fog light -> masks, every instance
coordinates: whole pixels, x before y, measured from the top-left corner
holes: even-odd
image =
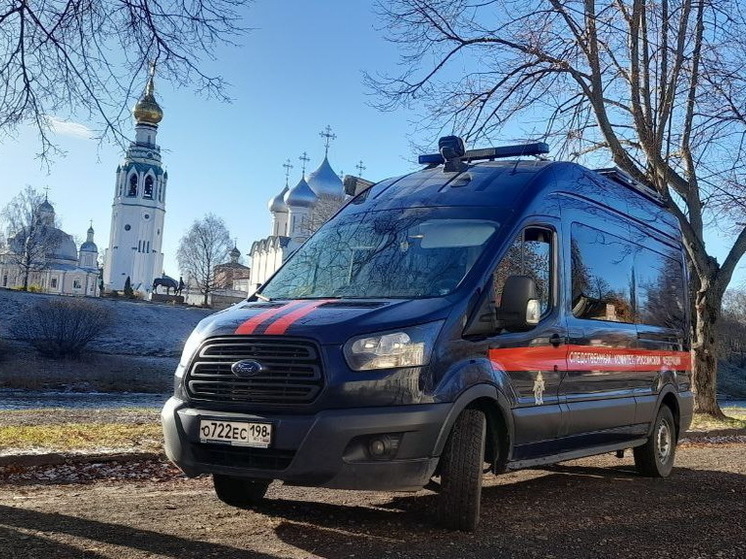
[[[372,439],[369,444],[369,452],[372,456],[377,457],[383,456],[388,453],[387,445],[384,440],[378,439]]]

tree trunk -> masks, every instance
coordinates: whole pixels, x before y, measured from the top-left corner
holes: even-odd
[[[713,293],[714,290],[703,289],[697,293],[694,308],[694,317],[692,347],[692,364],[693,388],[695,395],[695,412],[707,414],[717,417],[725,417],[717,402],[716,381],[718,364],[717,355],[716,332],[717,322],[720,317],[722,298]]]

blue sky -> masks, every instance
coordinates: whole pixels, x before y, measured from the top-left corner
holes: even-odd
[[[211,211],[224,219],[244,255],[253,241],[269,234],[271,221],[266,202],[284,187],[283,161],[292,159],[291,185],[299,180],[301,169],[298,157],[305,150],[311,159],[307,171],[313,170],[323,159],[324,149],[319,133],[328,124],[337,136],[330,149],[329,159],[336,172],[356,173],[355,166],[361,159],[367,168],[363,175],[374,180],[404,173],[414,168],[411,141],[434,144],[438,138],[413,137],[418,113],[403,110],[384,114],[369,106],[371,99],[362,82],[363,71],[396,73],[398,58],[396,46],[386,42],[368,0],[287,0],[283,3],[259,0],[249,9],[246,23],[254,30],[241,40],[242,47],[221,49],[206,67],[207,73],[221,73],[232,85],[227,92],[234,101],[230,104],[204,99],[189,89],[172,89],[163,78],[156,77],[156,96],[165,113],[157,138],[170,179],[164,233],[165,272],[178,277],[175,255],[179,240],[192,221]],[[55,137],[67,156],[55,160],[48,172],[34,157],[40,145],[31,129],[22,128],[14,140],[4,140],[0,147],[0,165],[4,172],[0,209],[27,184],[39,189],[47,187],[65,231],[84,239],[89,220],[93,220],[100,252],[108,245],[115,170],[123,155],[119,147],[80,137],[80,129],[68,126]],[[736,282],[742,281],[745,275],[742,263]],[[723,243],[711,235],[712,247]],[[94,129],[96,122],[79,122]],[[724,255],[715,251],[721,262]]]

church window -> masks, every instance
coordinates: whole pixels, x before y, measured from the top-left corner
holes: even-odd
[[[150,218],[150,214],[146,214],[148,213],[144,214],[144,216],[143,216],[145,220],[148,220]]]
[[[153,177],[149,175],[145,179],[144,194],[144,198],[153,199]]]
[[[6,273],[3,277],[3,287],[7,287],[8,283],[8,277]]]
[[[50,286],[52,289],[56,289],[58,284],[58,280],[56,277],[52,277],[50,281]]]
[[[129,224],[125,224],[124,229],[125,231],[129,231],[131,230],[131,226]]]
[[[76,289],[80,289],[82,288],[81,281],[78,279],[74,279],[73,282],[73,288]]]
[[[137,184],[138,180],[136,174],[132,174],[134,175],[131,175],[129,181],[129,185],[128,196],[131,197],[136,197],[137,195]]]

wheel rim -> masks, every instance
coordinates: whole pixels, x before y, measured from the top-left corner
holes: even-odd
[[[663,420],[659,425],[656,432],[656,450],[659,463],[664,464],[669,460],[672,450],[672,435],[670,427],[667,421]]]

